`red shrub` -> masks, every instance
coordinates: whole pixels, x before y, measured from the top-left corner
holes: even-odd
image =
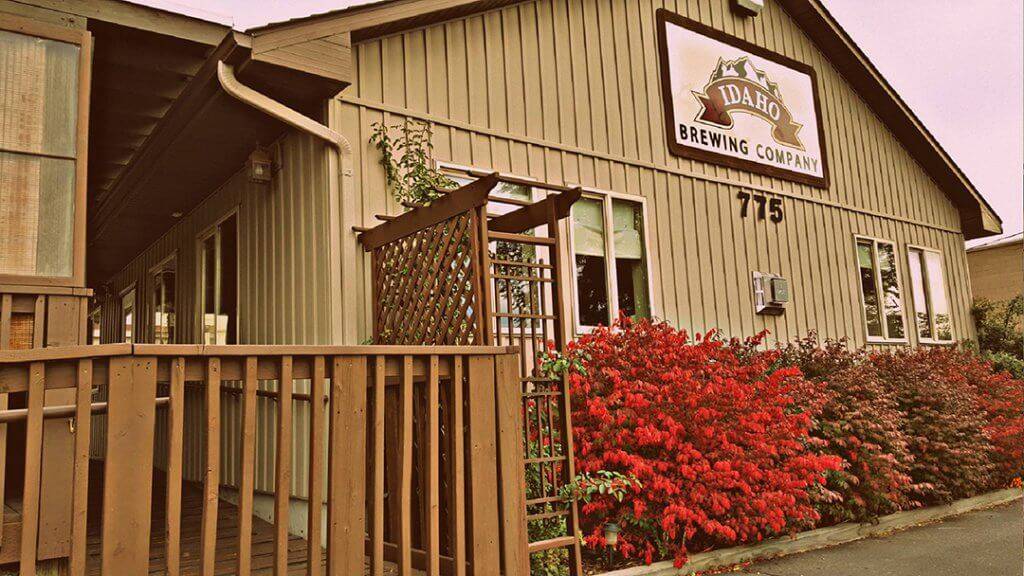
[[[957,371],[972,385],[977,396],[977,404],[984,418],[985,424],[983,429],[994,451],[994,469],[991,487],[1000,488],[1008,486],[1014,479],[1024,476],[1024,381],[1014,379],[1008,372],[996,372],[990,362],[969,352],[949,351],[958,367]]]
[[[946,502],[975,495],[993,486],[996,453],[986,434],[986,414],[981,410],[974,381],[987,365],[971,352],[947,348],[922,348],[914,350],[905,349],[894,352],[875,352],[870,355],[870,361],[895,396],[904,415],[903,429],[907,437],[910,450],[914,457],[910,472],[914,481],[924,487],[923,498],[927,503]]]
[[[829,340],[820,346],[816,334],[812,334],[785,347],[779,364],[798,366],[807,378],[822,383],[820,387],[810,389],[814,395],[800,400],[803,405],[819,405],[819,413],[812,431],[813,436],[822,440],[818,445],[820,453],[833,455],[844,460],[843,469],[828,473],[826,487],[841,498],[822,501],[817,505],[825,524],[847,521],[866,521],[882,515],[918,505],[914,498],[924,488],[913,483],[909,474],[912,458],[902,429],[903,417],[896,396],[881,378],[873,364],[866,362],[864,351],[850,351],[845,342]]]
[[[568,355],[584,367],[570,372],[578,470],[584,473],[605,469],[635,476],[642,484],[620,503],[615,498],[598,498],[583,506],[585,538],[590,546],[603,546],[602,523],[613,520],[623,526],[620,542],[622,554],[650,561],[671,553],[679,566],[686,561],[687,551],[751,541],[813,524],[818,518],[809,493],[823,482],[824,473],[839,467],[837,458],[813,453],[807,444],[812,415],[795,404],[797,389],[808,385],[797,369],[770,370],[778,353],[754,353],[751,346],[722,343],[706,336],[693,340],[664,323],[622,321],[617,330],[603,329],[582,338],[569,346]]]

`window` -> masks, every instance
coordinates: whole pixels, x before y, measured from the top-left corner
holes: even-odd
[[[84,142],[85,126],[77,117],[87,104],[84,77],[89,50],[89,32],[55,27],[7,15],[0,15],[0,75],[0,236],[0,281],[29,282],[62,285],[81,284],[84,274],[84,248],[74,246],[76,238],[84,240],[84,152],[77,144]]]
[[[511,318],[507,315],[526,314],[539,314],[538,303],[541,296],[536,294],[531,296],[529,282],[507,279],[496,283],[493,296],[496,314],[502,315],[497,320],[499,329],[515,328],[527,323],[523,318]],[[526,185],[503,182],[499,182],[490,193],[490,198],[508,198],[514,202],[509,203],[498,200],[488,201],[487,212],[493,215],[506,214],[521,208],[521,202],[533,202],[542,199],[543,191]],[[493,241],[488,245],[492,258],[499,262],[538,262],[537,247],[519,242]],[[495,273],[510,276],[521,276],[526,275],[520,267],[499,264],[494,267]],[[460,174],[445,173],[449,178],[461,187],[470,183],[476,179]],[[529,236],[546,234],[547,226],[541,226],[533,230],[529,230],[523,233]]]
[[[122,294],[121,304],[122,336],[122,342],[133,343],[135,334],[135,288],[130,288]]]
[[[934,250],[916,247],[909,247],[908,256],[915,322],[920,342],[950,342],[953,338],[949,308],[942,265],[942,254]]]
[[[577,321],[582,328],[600,325],[610,325],[620,314],[631,317],[647,317],[651,315],[643,199],[630,199],[609,195],[586,195],[572,207],[572,242],[574,254]]]
[[[199,254],[200,292],[202,332],[204,344],[237,344],[237,231],[236,216],[232,214],[200,238]]]
[[[906,341],[902,297],[896,261],[894,244],[887,241],[858,237],[856,241],[857,258],[863,309],[869,341]]]
[[[169,344],[175,342],[175,336],[176,318],[175,314],[176,274],[176,257],[172,256],[156,267],[152,272],[151,290],[153,317],[153,335],[152,342],[156,344]]]
[[[97,345],[101,343],[102,334],[101,311],[101,306],[97,305],[89,312],[89,339],[88,343],[91,345]]]

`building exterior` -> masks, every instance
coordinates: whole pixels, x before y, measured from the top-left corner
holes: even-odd
[[[67,342],[205,345],[357,345],[373,337],[374,271],[357,233],[408,210],[389,194],[380,154],[370,141],[375,125],[428,124],[437,167],[462,185],[493,171],[505,175],[501,195],[523,203],[541,201],[553,190],[583,188],[568,218],[558,221],[557,264],[571,280],[556,285],[567,312],[558,319],[567,334],[578,334],[623,315],[659,317],[690,331],[745,336],[767,330],[781,342],[809,333],[875,346],[941,344],[972,338],[971,281],[964,241],[1001,232],[1000,220],[957,166],[818,1],[770,0],[754,12],[730,0],[662,2],[655,0],[386,0],[241,32],[220,23],[115,1],[0,0],[0,37],[26,58],[0,63],[5,88],[28,102],[47,102],[40,110],[0,109],[0,279],[9,294],[41,294],[75,308]],[[288,480],[295,509],[309,515],[311,444],[299,435],[287,448],[294,472],[282,477],[274,462],[283,445],[269,433],[258,440],[253,471],[243,469],[237,444],[224,440],[220,478],[228,493],[250,476],[268,512],[276,483]],[[203,444],[205,392],[185,389],[184,479],[208,480],[214,444]],[[225,401],[217,425],[227,439],[241,435],[246,423],[242,402]],[[256,430],[272,431],[281,417],[272,402],[259,402]],[[37,39],[52,41],[64,68],[45,65]],[[294,409],[295,427],[312,427],[309,404]],[[155,432],[160,455],[174,442],[173,427]],[[42,345],[44,317],[36,313],[33,344]],[[51,123],[77,109],[75,129]],[[13,166],[26,157],[48,170]],[[19,311],[12,295],[3,309]]]
[[[369,335],[369,276],[351,228],[372,225],[376,214],[403,210],[386,192],[383,169],[368,138],[374,122],[424,121],[433,126],[435,154],[441,166],[492,170],[551,183],[585,186],[587,197],[578,210],[565,264],[581,263],[572,295],[575,331],[612,320],[619,311],[647,313],[696,332],[717,328],[729,335],[750,335],[766,329],[783,341],[815,330],[825,337],[845,337],[856,343],[918,343],[926,332],[911,329],[920,272],[911,268],[915,246],[939,259],[928,298],[949,317],[949,336],[955,340],[971,337],[969,280],[961,241],[998,231],[999,220],[944,152],[822,8],[771,1],[757,17],[741,16],[726,2],[668,7],[664,9],[755,47],[751,57],[776,56],[811,70],[819,118],[819,153],[828,175],[811,184],[735,166],[735,162],[680,156],[668,146],[658,33],[663,23],[654,4],[522,3],[453,18],[352,30],[350,84],[331,100],[326,120],[351,146],[351,175],[342,173],[339,198],[326,197],[332,167],[323,165],[319,142],[290,132],[271,146],[280,170],[268,194],[254,191],[242,172],[196,196],[205,198],[159,239],[103,278],[107,341],[120,340],[123,298],[134,285],[142,335],[152,339],[154,269],[174,255],[178,342],[201,342],[198,261],[201,236],[234,211],[238,237],[236,316],[225,340],[252,343],[363,342]],[[756,314],[753,273],[780,275],[788,281],[790,299],[781,315]],[[271,43],[291,30],[311,29],[307,36],[346,28],[355,16],[344,11],[253,32]],[[617,228],[632,210],[637,240],[620,255],[587,231]],[[765,218],[757,203],[777,204],[781,219]],[[885,321],[874,311],[877,294],[884,294]],[[637,277],[627,289],[618,267]]]
[[[994,302],[1003,302],[1024,294],[1024,239],[1020,234],[973,246],[967,249],[967,257],[973,294],[975,298],[984,299]]]

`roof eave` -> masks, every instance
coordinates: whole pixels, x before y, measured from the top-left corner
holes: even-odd
[[[780,4],[799,25],[820,50],[828,56],[829,60],[918,161],[957,207],[960,213],[962,231],[966,239],[980,238],[1002,233],[1002,222],[995,211],[942,146],[824,6],[818,0],[779,0]]]

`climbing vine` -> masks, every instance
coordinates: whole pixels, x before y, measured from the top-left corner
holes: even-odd
[[[456,188],[457,184],[436,168],[433,156],[432,128],[428,123],[407,119],[389,126],[382,122],[371,124],[372,132],[369,140],[381,154],[380,164],[385,169],[386,183],[394,198],[400,202],[427,204],[443,195],[441,191]]]

